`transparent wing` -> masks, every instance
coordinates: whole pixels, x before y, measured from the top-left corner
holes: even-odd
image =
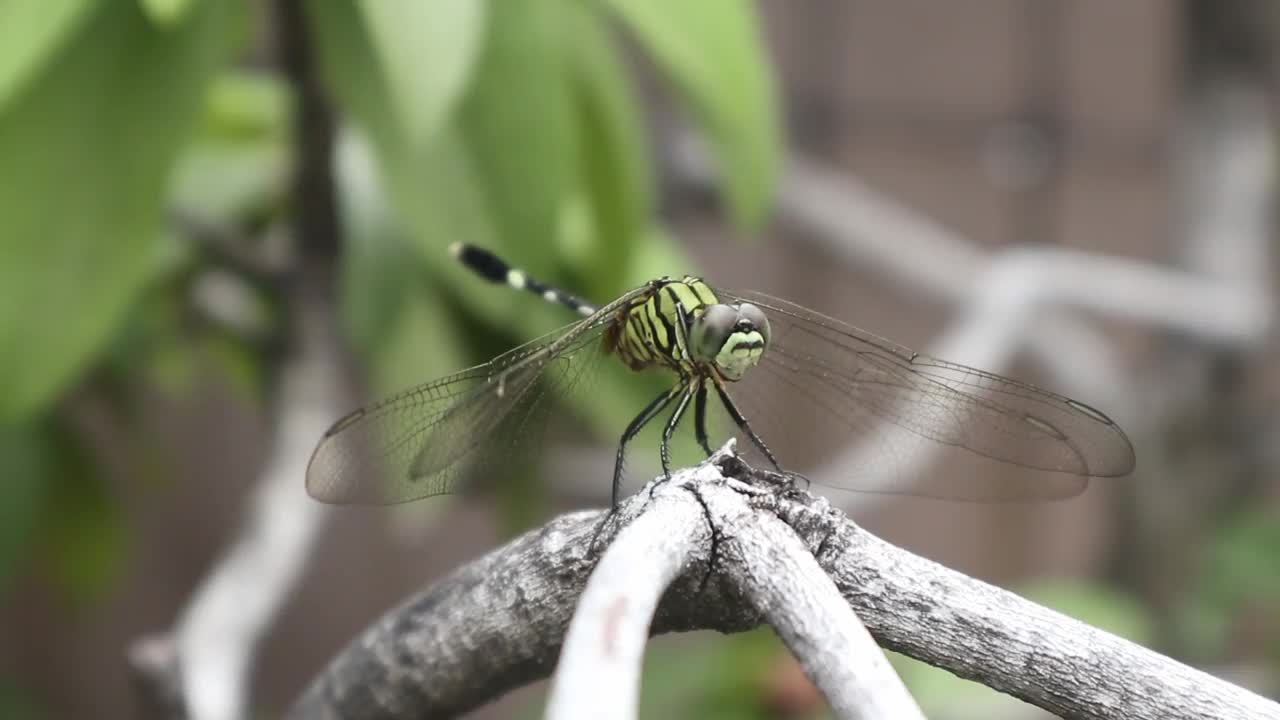
[[[338,420],[323,436],[308,465],[306,483],[310,496],[325,502],[343,504],[393,504],[456,491],[477,465],[505,458],[508,468],[519,464],[511,461],[525,435],[539,424],[529,420],[556,387],[574,387],[599,357],[600,335],[607,326],[608,317],[598,314],[507,352],[489,362],[413,388],[357,410]]]
[[[762,308],[769,318],[773,337],[761,363],[742,381],[729,386],[730,394],[785,468],[802,472],[850,447],[862,448],[855,458],[875,457],[875,464],[845,469],[837,475],[814,474],[813,481],[839,488],[914,494],[941,498],[979,500],[1054,498],[1073,496],[1086,486],[1088,477],[1121,476],[1134,469],[1133,448],[1120,428],[1102,413],[1077,401],[998,375],[916,353],[854,327],[789,302],[759,294],[717,290],[721,297],[748,301]],[[929,472],[919,472],[918,458],[931,453],[944,464]]]

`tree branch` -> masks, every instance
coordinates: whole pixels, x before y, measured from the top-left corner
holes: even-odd
[[[836,685],[844,681],[840,645],[857,643],[847,615],[836,620],[840,638],[830,643],[815,614],[844,615],[823,603],[820,587],[793,584],[811,573],[785,546],[793,532],[881,644],[1065,716],[1076,718],[1161,718],[1167,720],[1251,717],[1280,720],[1280,706],[1226,682],[892,546],[863,531],[823,499],[798,490],[777,490],[778,476],[753,471],[722,455],[719,465],[678,472],[667,488],[651,486],[622,504],[609,522],[600,511],[565,515],[458,570],[388,614],[346,648],[300,698],[289,717],[400,718],[456,715],[551,671],[574,608],[595,565],[599,549],[621,541],[629,558],[637,547],[662,547],[666,556],[639,570],[644,586],[623,597],[610,589],[605,601],[625,597],[640,609],[683,556],[683,567],[657,605],[648,633],[709,629],[734,633],[771,621],[843,717],[854,717]],[[641,625],[644,614],[625,607],[609,630],[607,604],[584,598],[584,639],[570,638],[602,649],[611,640],[614,654],[635,654],[635,643],[628,635]],[[752,511],[717,527],[718,507],[727,492],[737,493]],[[684,531],[685,536],[705,538],[689,552],[672,523],[711,520],[715,532]],[[760,570],[794,563],[797,574],[785,580],[769,580]],[[581,667],[565,646],[564,674]],[[680,499],[698,506],[697,514],[667,504]],[[759,513],[778,517],[791,531],[756,518]],[[663,517],[640,521],[651,510]],[[761,534],[742,533],[754,523]],[[557,678],[557,693],[568,682]],[[606,578],[619,570],[604,568]]]

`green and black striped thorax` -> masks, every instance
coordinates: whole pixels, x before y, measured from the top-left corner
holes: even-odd
[[[681,281],[664,278],[650,282],[648,291],[621,309],[605,336],[606,349],[614,353],[635,371],[657,366],[668,368],[683,376],[703,376],[713,372],[723,380],[734,381],[741,379],[749,369],[757,364],[769,342],[769,323],[763,311],[749,303],[724,303],[701,278],[686,275]]]

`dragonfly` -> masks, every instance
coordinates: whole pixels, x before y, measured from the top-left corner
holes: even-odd
[[[659,455],[664,476],[670,478],[671,445],[680,422],[691,415],[697,447],[712,455],[710,411],[752,451],[779,472],[793,472],[798,454],[815,451],[822,437],[843,445],[860,436],[882,446],[890,469],[925,444],[948,453],[947,471],[932,482],[898,478],[886,491],[957,500],[1059,499],[1080,493],[1090,478],[1128,475],[1136,465],[1133,448],[1122,429],[1104,413],[1084,403],[1012,379],[918,353],[823,314],[769,295],[718,288],[695,276],[657,278],[599,306],[532,277],[487,250],[458,242],[449,249],[462,266],[485,280],[529,293],[578,314],[579,320],[462,372],[426,383],[347,413],[325,432],[307,465],[306,486],[311,497],[334,504],[395,504],[458,491],[479,466],[496,465],[543,424],[537,411],[554,403],[555,396],[579,388],[602,362],[613,361],[639,373],[662,373],[670,382],[624,427],[613,460],[611,507],[619,503],[628,444],[662,415]],[[853,472],[815,481],[838,489],[884,491],[883,473]],[[979,462],[977,474],[963,475],[952,460],[988,461],[1022,469],[1012,479],[992,480],[992,469]],[[813,419],[807,426],[784,419],[780,407],[789,404]],[[756,429],[771,424],[793,454],[771,447],[774,436]]]

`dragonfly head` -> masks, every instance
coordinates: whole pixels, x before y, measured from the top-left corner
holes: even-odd
[[[769,342],[770,332],[768,320],[763,311],[755,305],[746,302],[733,304],[715,304],[707,306],[704,311],[693,320],[690,335],[692,356],[695,360],[711,363],[725,380],[736,381],[741,379],[747,371],[756,365]]]

